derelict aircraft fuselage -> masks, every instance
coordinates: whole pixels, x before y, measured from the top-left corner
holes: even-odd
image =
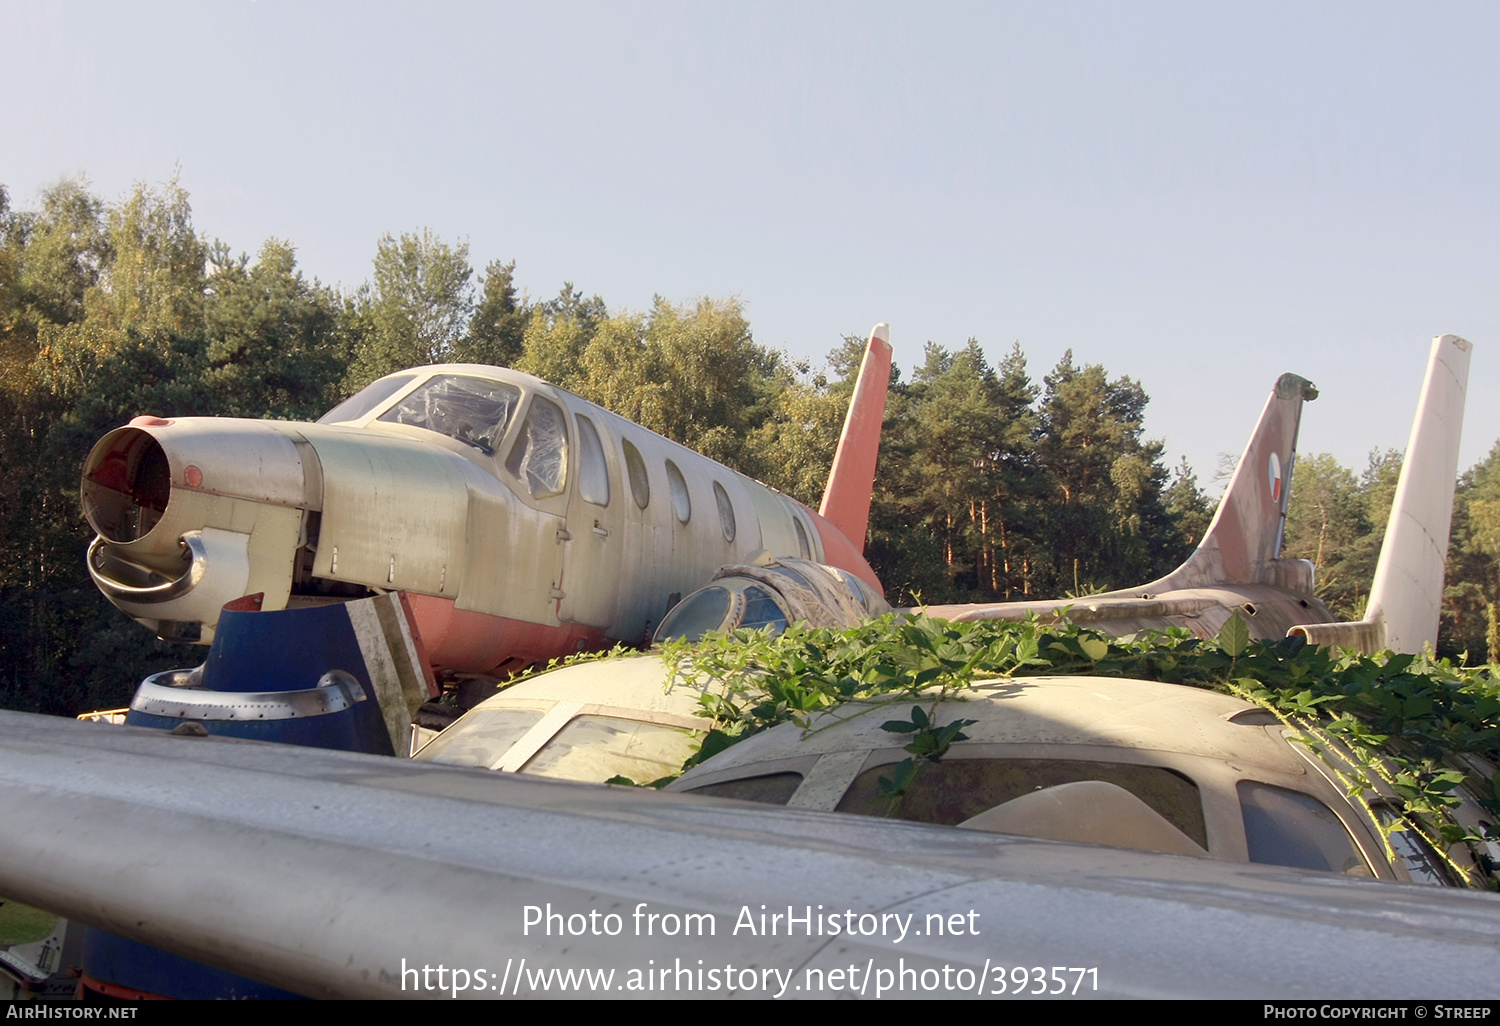
[[[163,637],[210,643],[224,605],[279,611],[389,592],[398,594],[428,668],[459,673],[502,673],[582,649],[644,642],[670,609],[725,568],[767,558],[799,558],[846,570],[856,610],[884,609],[880,583],[862,554],[891,358],[886,325],[873,330],[822,504],[816,513],[791,498],[544,381],[515,371],[474,365],[425,366],[380,379],[314,423],[142,416],[103,437],[87,459],[81,489],[85,515],[98,534],[88,553],[89,573],[112,602]],[[1302,633],[1315,642],[1415,651],[1436,640],[1436,604],[1441,587],[1470,345],[1454,335],[1436,337],[1403,474],[1425,474],[1421,486],[1399,485],[1370,620],[1338,625],[1315,594],[1311,564],[1279,555],[1302,404],[1318,394],[1309,382],[1289,373],[1278,379],[1206,535],[1183,566],[1153,583],[1081,600],[930,607],[931,614],[958,619],[1067,615],[1113,635],[1180,625],[1208,637],[1239,610],[1257,639]]]
[[[879,582],[856,544],[830,522],[791,498],[531,375],[472,364],[413,369],[380,379],[314,424],[205,418],[140,418],[102,438],[89,457],[82,484],[85,513],[99,535],[90,550],[89,571],[111,601],[162,636],[210,642],[223,604],[253,594],[266,611],[390,590],[403,592],[432,666],[459,672],[504,671],[584,648],[645,641],[673,602],[702,585],[722,566],[746,562],[761,551],[839,566],[879,593]]]

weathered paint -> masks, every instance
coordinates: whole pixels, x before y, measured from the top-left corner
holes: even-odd
[[[1453,334],[1434,337],[1429,363],[1386,530],[1365,619],[1351,624],[1317,624],[1297,627],[1297,632],[1317,644],[1335,644],[1373,652],[1384,648],[1412,653],[1436,645],[1456,480],[1471,344]]]
[[[882,323],[874,328],[869,339],[834,459],[832,470],[818,513],[827,520],[861,552],[866,538],[879,442],[882,430],[893,351],[889,339],[889,326]]]
[[[1175,626],[1186,627],[1201,637],[1212,637],[1237,610],[1244,615],[1254,638],[1279,639],[1295,624],[1333,618],[1325,605],[1314,595],[1311,566],[1303,561],[1279,559],[1289,489],[1284,483],[1294,465],[1296,440],[1303,402],[1318,396],[1311,383],[1291,373],[1278,378],[1204,538],[1186,561],[1169,575],[1142,586],[1078,599],[927,607],[931,615],[959,620],[1020,619],[1034,614],[1052,618],[1066,612],[1070,618],[1117,637]],[[1267,473],[1274,459],[1279,475]]]
[[[223,602],[258,591],[267,610],[366,589],[405,592],[433,666],[464,673],[508,669],[612,641],[646,641],[673,602],[704,584],[721,565],[745,562],[759,552],[831,563],[880,588],[858,545],[794,500],[560,389],[520,372],[474,365],[444,365],[403,372],[404,382],[383,401],[349,422],[308,424],[196,418],[142,418],[100,440],[84,468],[84,510],[101,536],[96,580],[117,605],[157,630],[180,620],[202,623],[201,641],[210,641]],[[446,375],[501,383],[520,395],[491,451],[435,431],[378,419],[432,380]],[[567,440],[565,480],[559,492],[538,496],[511,464],[536,403],[562,412]],[[213,532],[225,554],[193,569],[204,580],[167,607],[112,580],[111,573],[152,582],[176,579],[185,572],[180,539],[192,531]],[[584,451],[584,418],[602,447],[607,495],[582,489]],[[636,502],[625,455],[628,443],[642,458],[650,498]]]

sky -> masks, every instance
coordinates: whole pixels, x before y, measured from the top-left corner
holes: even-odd
[[[554,296],[565,281],[621,310],[648,310],[654,298],[738,297],[758,342],[817,363],[844,336],[889,321],[898,364],[909,375],[929,340],[954,349],[973,336],[996,363],[1019,341],[1036,382],[1066,354],[1140,381],[1151,398],[1145,427],[1212,490],[1220,453],[1239,453],[1278,374],[1294,370],[1322,391],[1304,413],[1299,450],[1331,453],[1357,472],[1372,449],[1404,449],[1432,336],[1451,331],[1475,343],[1460,470],[1484,458],[1500,436],[1500,191],[1500,90],[1492,51],[1500,20],[1497,4],[1083,3],[469,3],[0,3],[7,44],[0,66],[0,179],[21,209],[63,176],[84,176],[108,200],[179,174],[200,232],[253,255],[268,237],[292,241],[305,274],[351,289],[368,279],[379,237],[427,228],[469,248],[473,264],[515,260],[517,281],[534,299]]]

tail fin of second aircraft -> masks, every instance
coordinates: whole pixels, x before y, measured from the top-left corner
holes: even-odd
[[[871,331],[821,504],[818,512],[862,550],[866,536],[878,453],[892,362],[888,325],[880,322]]]
[[[1310,643],[1353,647],[1369,653],[1383,649],[1413,653],[1436,644],[1457,471],[1458,454],[1471,348],[1470,342],[1451,334],[1435,337],[1416,415],[1395,493],[1365,619],[1354,623],[1312,624],[1293,627],[1289,633],[1303,635]]]
[[[1165,578],[1146,587],[1149,592],[1223,584],[1276,584],[1296,590],[1311,590],[1311,575],[1301,561],[1279,560],[1302,404],[1317,397],[1317,389],[1307,380],[1289,372],[1279,378],[1202,541],[1187,561]]]

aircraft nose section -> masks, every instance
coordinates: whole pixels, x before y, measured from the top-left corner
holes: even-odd
[[[85,462],[80,489],[84,515],[98,536],[89,548],[87,563],[91,578],[112,603],[165,638],[208,642],[223,604],[248,594],[263,594],[263,608],[283,608],[290,593],[297,552],[303,541],[305,512],[322,508],[322,475],[310,446],[285,426],[250,421],[140,418],[100,439]]]

